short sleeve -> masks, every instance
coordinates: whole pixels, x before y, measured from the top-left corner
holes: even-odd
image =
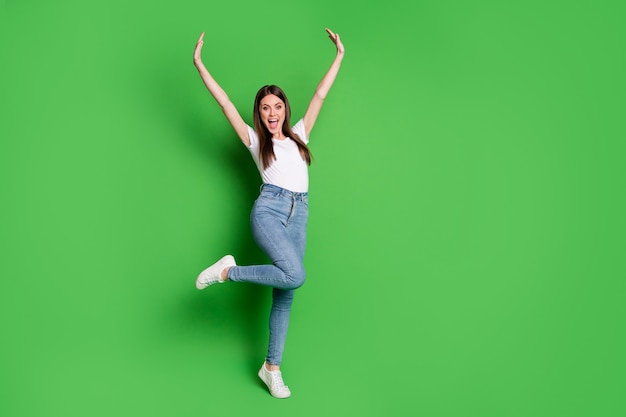
[[[294,133],[296,133],[305,144],[308,144],[309,141],[307,135],[306,137],[306,132],[303,119],[300,119],[293,127],[292,129]]]
[[[257,166],[260,166],[259,159],[260,150],[259,141],[258,137],[254,129],[248,125],[248,135],[250,143],[248,149],[252,156]]]
[[[258,138],[255,131],[251,126],[247,125],[248,131],[248,135],[250,143],[248,147],[252,150],[253,148],[257,148],[259,147],[259,143]]]

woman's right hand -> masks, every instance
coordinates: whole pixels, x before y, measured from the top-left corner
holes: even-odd
[[[204,32],[203,31],[198,40],[194,51],[194,63],[203,61],[201,59],[201,52],[203,44],[203,42]]]

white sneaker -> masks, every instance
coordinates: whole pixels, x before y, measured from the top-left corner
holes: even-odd
[[[291,394],[290,389],[283,383],[282,375],[280,370],[272,371],[267,371],[265,362],[259,371],[258,375],[262,381],[266,384],[272,396],[276,398],[288,398]]]
[[[214,264],[201,272],[197,278],[196,283],[196,288],[201,290],[212,284],[225,282],[221,278],[221,274],[224,269],[228,267],[236,266],[235,260],[232,255],[226,255]]]

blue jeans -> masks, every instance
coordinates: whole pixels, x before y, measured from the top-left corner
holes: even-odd
[[[306,275],[303,263],[306,243],[306,228],[308,217],[308,194],[292,192],[272,184],[263,184],[260,195],[255,202],[250,217],[252,233],[256,242],[272,261],[272,265],[240,266],[230,267],[227,278],[234,282],[248,282],[273,287],[271,308],[269,324],[270,332],[268,352],[266,360],[270,365],[280,365],[284,349],[292,303],[295,290],[304,284]]]

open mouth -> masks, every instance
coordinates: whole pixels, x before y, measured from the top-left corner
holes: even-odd
[[[268,119],[268,125],[270,130],[273,130],[277,128],[278,126],[278,119]]]

